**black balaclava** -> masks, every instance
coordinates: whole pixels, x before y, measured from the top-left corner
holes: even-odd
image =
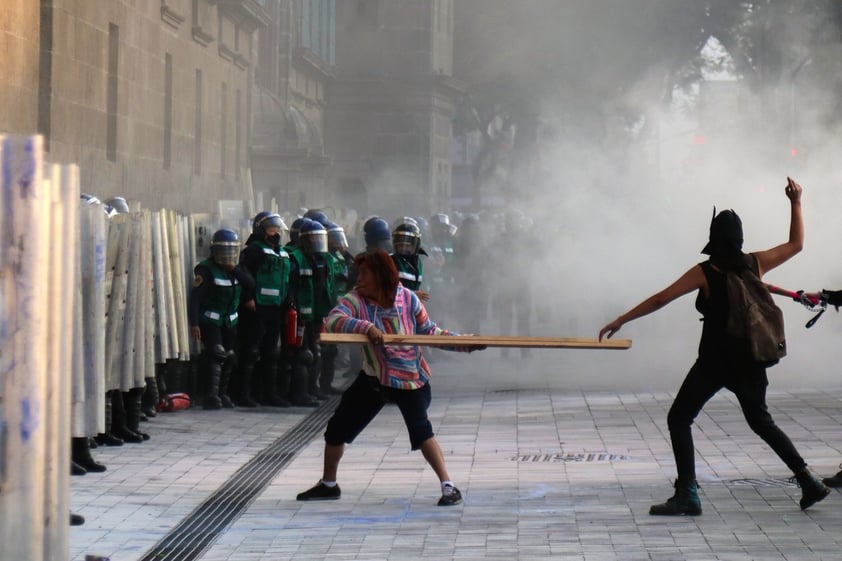
[[[714,207],[710,228],[709,241],[703,249],[702,253],[714,256],[740,255],[743,243],[743,232],[741,220],[734,210],[726,210],[722,211],[717,215]]]

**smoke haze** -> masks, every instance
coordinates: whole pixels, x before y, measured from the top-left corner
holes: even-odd
[[[682,22],[632,17],[633,6],[655,14],[661,2],[519,2],[502,35],[471,35],[472,49],[494,51],[472,70],[483,79],[533,80],[529,90],[538,93],[542,124],[553,133],[545,137],[540,149],[541,182],[533,187],[523,208],[533,219],[536,238],[543,243],[532,255],[538,256],[532,336],[596,337],[601,326],[665,286],[706,257],[700,253],[706,241],[712,211],[733,208],[743,219],[746,251],[764,250],[788,240],[789,202],[783,193],[788,174],[804,186],[805,251],[764,277],[764,281],[792,290],[842,289],[842,266],[837,259],[840,236],[840,175],[832,156],[839,150],[838,129],[825,119],[837,102],[821,61],[805,59],[807,37],[814,39],[822,13],[790,13],[773,36],[769,51],[781,53],[781,78],[771,88],[754,88],[736,73],[730,55],[716,39],[707,38],[706,59],[696,67],[670,68],[677,54],[663,51],[681,45]],[[538,350],[533,363],[574,387],[597,389],[676,390],[695,357],[702,326],[691,294],[651,315],[627,324],[615,337],[634,340],[629,351]],[[775,296],[786,317],[789,355],[768,373],[774,389],[839,383],[833,350],[842,330],[842,318],[831,308],[811,330],[803,326],[814,314],[794,302]],[[664,101],[665,77],[682,73],[696,77]],[[839,52],[839,35],[827,37],[827,48],[812,46],[812,53]],[[523,375],[532,369],[503,364]],[[547,6],[555,6],[560,18],[549,17]],[[512,333],[496,329],[492,320],[487,333]],[[544,45],[536,39],[562,37]]]

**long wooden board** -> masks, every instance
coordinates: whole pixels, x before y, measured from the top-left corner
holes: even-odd
[[[496,336],[472,335],[448,336],[416,335],[385,335],[383,344],[392,345],[449,346],[521,347],[556,348],[614,349],[619,350],[631,348],[631,339],[605,339],[601,342],[594,338],[562,338],[540,337]],[[362,344],[369,342],[367,336],[362,334],[328,333],[321,333],[319,342],[334,344],[347,344],[351,343]]]

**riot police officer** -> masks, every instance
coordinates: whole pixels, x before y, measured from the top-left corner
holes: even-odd
[[[224,406],[234,407],[226,393],[236,354],[236,328],[239,316],[238,311],[244,286],[248,294],[253,291],[250,278],[237,266],[239,253],[239,240],[237,234],[229,229],[220,229],[214,233],[210,247],[210,257],[203,260],[194,269],[195,276],[190,294],[188,314],[192,338],[202,341],[204,349],[204,363],[208,392],[203,404],[203,409],[219,409]],[[254,303],[252,299],[244,305],[253,309]]]
[[[352,272],[353,257],[349,250],[349,246],[343,227],[333,222],[328,222],[325,226],[327,230],[328,240],[328,249],[331,256],[336,298],[341,296],[353,288],[356,281],[355,276]],[[326,394],[339,394],[343,391],[333,387],[336,361],[340,348],[335,344],[321,344],[321,372],[319,380],[319,389]],[[336,305],[336,299],[334,299],[332,305]]]
[[[293,405],[314,406],[318,404],[316,399],[327,399],[327,394],[322,392],[318,386],[321,369],[320,365],[321,353],[318,341],[318,337],[323,320],[336,302],[336,286],[333,259],[328,250],[328,240],[327,231],[323,225],[313,220],[302,218],[297,243],[294,247],[288,246],[292,267],[290,287],[291,291],[290,301],[297,311],[297,320],[304,326],[301,346],[292,350],[293,356],[291,387],[289,398]]]
[[[241,332],[242,349],[240,361],[238,404],[252,408],[257,404],[252,396],[255,367],[259,360],[260,368],[257,378],[262,391],[257,392],[263,405],[287,407],[291,404],[282,397],[284,387],[288,386],[287,369],[279,368],[280,352],[280,342],[284,315],[282,307],[288,295],[290,264],[289,256],[282,245],[282,235],[288,229],[279,214],[263,210],[255,216],[252,222],[252,231],[240,256],[240,266],[253,278],[255,312],[244,311]]]
[[[404,217],[395,227],[392,232],[392,244],[394,251],[391,255],[399,274],[400,282],[407,288],[415,292],[421,300],[427,301],[430,295],[420,289],[423,279],[423,264],[420,258],[421,255],[427,255],[421,245],[421,230],[415,219]]]

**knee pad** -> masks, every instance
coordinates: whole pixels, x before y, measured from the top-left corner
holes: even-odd
[[[218,344],[213,346],[210,350],[209,357],[212,361],[219,363],[224,363],[226,360],[228,355],[226,349],[220,344]]]

